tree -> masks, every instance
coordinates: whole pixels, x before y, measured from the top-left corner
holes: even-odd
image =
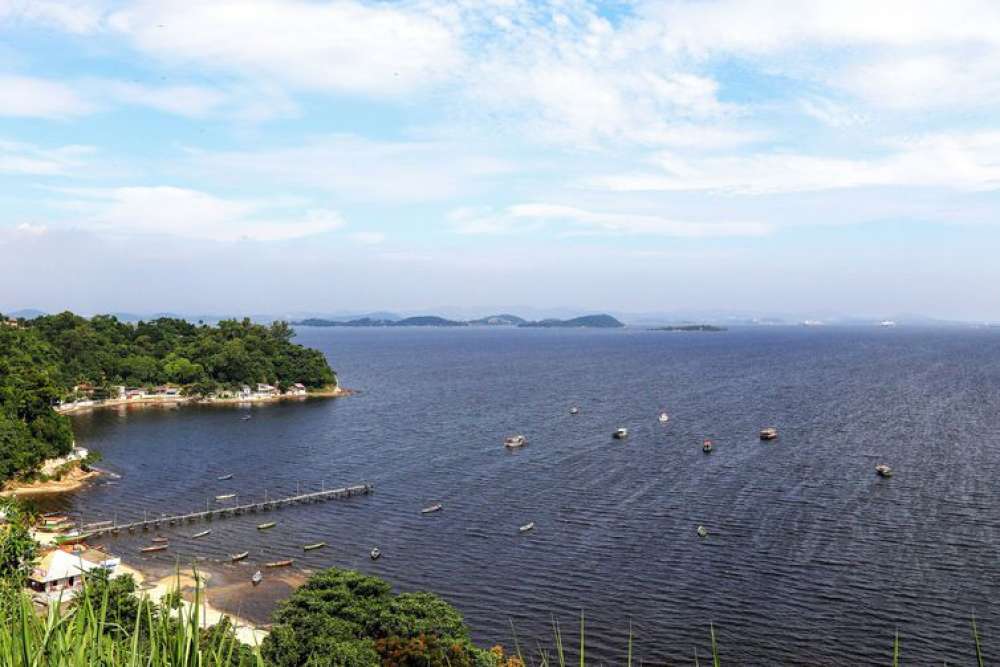
[[[23,585],[31,571],[35,559],[37,555],[37,544],[31,535],[29,529],[30,522],[28,514],[22,505],[15,501],[5,500],[0,506],[6,517],[6,523],[0,527],[0,578]]]
[[[98,568],[88,572],[85,577],[83,591],[73,599],[72,608],[89,608],[99,613],[106,608],[104,632],[123,636],[135,629],[140,609],[140,602],[136,594],[136,583],[131,575],[121,575],[112,578],[107,570]]]

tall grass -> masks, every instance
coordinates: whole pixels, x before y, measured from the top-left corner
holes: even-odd
[[[171,613],[144,597],[139,603],[137,618],[131,627],[120,627],[109,615],[107,594],[98,606],[83,598],[81,604],[67,611],[60,611],[58,603],[51,605],[47,613],[40,616],[27,594],[17,594],[8,600],[9,617],[0,626],[0,666],[13,667],[264,667],[259,651],[244,649],[230,633],[209,634],[201,629],[202,605],[198,590],[194,603]]]

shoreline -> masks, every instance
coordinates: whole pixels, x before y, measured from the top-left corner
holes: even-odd
[[[209,398],[194,396],[127,398],[106,399],[98,402],[92,401],[82,404],[74,404],[52,408],[59,414],[69,414],[107,408],[113,408],[127,406],[144,406],[181,405],[187,404],[200,405],[232,405],[279,402],[289,400],[307,400],[313,398],[339,398],[354,395],[356,391],[339,387],[331,389],[325,389],[310,391],[304,394],[284,394],[269,396],[235,397],[227,398]]]
[[[26,482],[10,481],[5,484],[0,491],[0,497],[18,497],[67,493],[81,489],[88,485],[92,480],[103,474],[101,470],[93,469],[86,471],[77,466],[65,474],[61,479],[57,480]]]

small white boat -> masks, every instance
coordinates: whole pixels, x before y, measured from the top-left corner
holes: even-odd
[[[580,411],[578,407],[574,406],[570,408],[569,412],[571,415],[575,415],[579,414]]]
[[[697,532],[698,536],[703,538],[708,536],[709,532],[708,531],[704,526],[700,525],[697,528]]]
[[[202,531],[193,535],[192,534],[192,539],[196,539],[207,536],[207,535],[211,533],[212,532],[211,528],[206,530]]]
[[[773,427],[768,427],[761,430],[759,436],[761,440],[775,440],[778,436],[778,432],[777,428]]]
[[[629,433],[627,428],[621,427],[614,432],[612,437],[615,439],[623,440],[627,438]]]
[[[249,415],[245,415],[240,419],[243,421],[251,420],[252,416],[248,414]]]
[[[224,481],[232,479],[234,475],[231,473],[217,477],[218,482],[219,481]]]
[[[421,511],[422,514],[428,514],[438,512],[442,510],[443,508],[442,504],[438,503],[424,508]]]
[[[235,498],[237,494],[223,494],[215,496],[216,501],[221,502]]]
[[[380,549],[376,547],[371,550],[370,555],[371,560],[377,560],[381,555]]]
[[[713,450],[714,446],[713,442],[709,439],[704,439],[702,447],[704,453],[709,453]]]
[[[661,412],[658,417],[658,421],[662,424],[666,424],[669,420],[669,415],[665,412]]]
[[[528,532],[534,529],[536,523],[530,522],[526,524],[519,527],[519,532],[524,533]]]
[[[886,478],[892,477],[893,473],[891,467],[885,464],[879,464],[875,466],[876,473],[880,476]]]
[[[230,556],[230,560],[233,562],[241,561],[247,558],[249,554],[249,551],[244,551]]]
[[[260,584],[263,578],[262,571],[258,570],[253,574],[251,580],[254,587]]]
[[[504,442],[504,446],[509,449],[513,449],[520,448],[527,444],[526,436],[519,434],[505,438]]]

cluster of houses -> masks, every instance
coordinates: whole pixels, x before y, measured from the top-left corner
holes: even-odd
[[[55,548],[42,555],[36,564],[28,578],[28,586],[42,602],[63,601],[69,600],[82,588],[84,575],[99,569],[107,571],[112,577],[122,560],[99,549],[78,545]]]
[[[128,387],[121,385],[111,387],[109,392],[99,393],[97,388],[88,383],[80,383],[73,388],[74,400],[61,402],[60,406],[66,408],[84,407],[105,404],[109,402],[119,403],[158,401],[174,401],[187,399],[180,387],[172,385],[162,385],[150,388],[144,387]],[[290,384],[283,393],[275,386],[264,383],[257,383],[255,388],[245,384],[236,390],[222,390],[204,397],[206,401],[219,400],[241,400],[250,401],[274,398],[281,395],[290,396],[306,396],[307,388],[301,383]]]

